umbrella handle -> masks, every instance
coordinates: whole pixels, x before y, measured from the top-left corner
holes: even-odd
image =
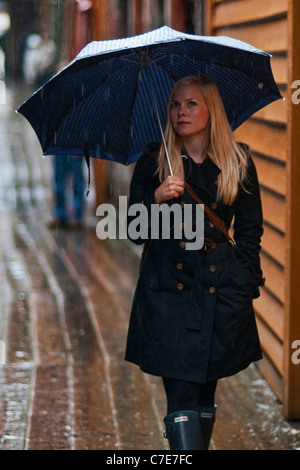
[[[173,176],[173,172],[171,164],[169,155],[166,144],[160,118],[156,101],[154,91],[152,86],[151,79],[148,74],[151,91],[157,117],[161,134],[164,147],[167,160],[169,168],[170,174],[172,176]]]

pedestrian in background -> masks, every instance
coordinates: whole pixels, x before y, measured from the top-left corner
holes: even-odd
[[[79,156],[63,155],[53,155],[53,179],[54,201],[54,206],[53,210],[54,214],[54,219],[49,223],[50,228],[73,228],[77,229],[83,227],[84,211],[84,197],[85,183],[83,171],[83,157]],[[71,189],[71,207],[68,206],[69,199],[68,196],[70,187]]]
[[[215,82],[211,78],[187,77],[176,83],[170,96],[165,139],[174,173],[171,177],[166,158],[164,145],[151,145],[137,162],[131,182],[129,207],[137,203],[143,204],[150,211],[151,204],[180,204],[183,212],[185,204],[197,205],[193,194],[187,190],[188,184],[212,212],[225,222],[225,233],[233,223],[235,246],[205,212],[204,219],[204,246],[196,251],[186,249],[186,239],[149,239],[134,297],[127,339],[126,360],[137,364],[144,372],[162,377],[167,399],[167,415],[164,420],[166,437],[172,450],[197,450],[208,449],[215,420],[215,392],[219,378],[235,374],[262,357],[252,302],[259,294],[259,287],[264,283],[260,263],[260,242],[263,231],[260,193],[256,170],[247,146],[236,143]],[[131,237],[132,241],[139,244],[146,243],[145,239]],[[134,218],[128,215],[128,227]],[[151,231],[151,221],[149,217],[149,235]]]
[[[33,85],[42,86],[52,75],[55,66],[56,48],[54,41],[46,37],[45,31],[42,31],[41,34],[35,33],[28,35],[25,42],[22,64],[23,78],[28,85]]]

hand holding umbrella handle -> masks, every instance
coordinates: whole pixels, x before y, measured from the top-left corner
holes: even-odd
[[[177,198],[184,193],[184,189],[185,185],[183,180],[180,177],[169,175],[163,182],[155,191],[155,200],[157,204],[162,204],[162,203],[174,198]]]

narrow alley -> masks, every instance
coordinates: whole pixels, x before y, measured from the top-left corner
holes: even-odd
[[[0,450],[168,450],[167,442],[163,437],[163,418],[165,414],[165,399],[160,379],[142,374],[138,368],[123,361],[128,320],[140,260],[127,241],[100,241],[96,235],[97,220],[92,196],[87,199],[87,226],[82,230],[48,230],[47,223],[51,217],[52,194],[51,187],[51,157],[42,157],[40,146],[33,131],[25,119],[13,111],[30,92],[16,87],[6,90],[6,103],[0,106],[0,231],[1,235],[0,292],[0,340],[6,344],[6,362],[0,368]],[[211,448],[218,450],[300,450],[300,422],[288,422],[283,418],[281,405],[254,365],[236,376],[221,380],[217,392],[217,418]]]

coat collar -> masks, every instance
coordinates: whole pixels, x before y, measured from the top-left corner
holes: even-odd
[[[196,164],[193,159],[183,152],[187,157],[183,157],[183,164],[187,181],[197,190],[207,193],[209,196],[215,200],[217,192],[216,180],[218,175],[221,171],[219,167],[213,162],[209,156],[207,156],[201,165]]]

